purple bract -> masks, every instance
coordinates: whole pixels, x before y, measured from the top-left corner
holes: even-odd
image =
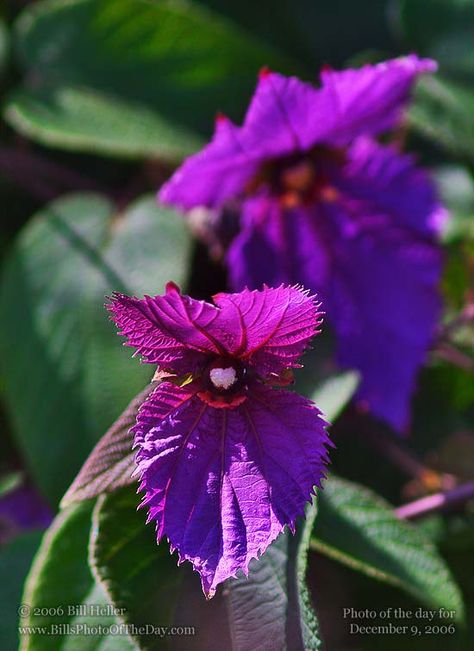
[[[319,293],[337,337],[339,363],[359,370],[363,378],[358,392],[359,403],[401,431],[409,426],[409,401],[415,387],[416,375],[433,337],[440,306],[437,288],[441,271],[441,253],[435,239],[446,215],[427,174],[416,166],[413,158],[400,152],[395,144],[380,144],[375,137],[400,125],[415,79],[421,74],[436,71],[436,63],[413,55],[374,65],[340,72],[324,69],[320,88],[264,70],[241,128],[219,115],[212,142],[182,165],[160,192],[160,200],[187,210],[199,206],[220,210],[229,206],[240,211],[240,231],[226,252],[230,278],[234,288],[300,283]]]
[[[320,486],[327,458],[325,446],[330,445],[319,410],[308,400],[282,388],[291,382],[292,370],[321,324],[319,305],[314,297],[297,287],[284,287],[213,296],[214,305],[181,295],[177,287],[170,283],[164,296],[137,298],[116,294],[108,306],[121,333],[146,363],[157,364],[162,380],[140,408],[134,428],[137,470],[145,496],[141,505],[148,509],[148,521],[155,521],[158,541],[166,535],[173,550],[178,550],[179,562],[189,560],[200,574],[204,593],[211,598],[219,583],[241,571],[247,574],[250,560],[259,556],[287,525],[293,531],[296,518],[301,515],[316,486]]]

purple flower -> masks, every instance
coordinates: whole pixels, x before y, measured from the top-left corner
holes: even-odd
[[[3,495],[0,499],[0,543],[5,542],[19,534],[21,532],[36,529],[44,529],[48,527],[52,521],[53,515],[52,511],[34,487],[28,483],[24,483]]]
[[[182,296],[176,286],[170,283],[164,296],[137,298],[115,294],[109,307],[122,334],[145,362],[156,364],[163,379],[140,408],[134,428],[137,470],[141,480],[139,490],[146,492],[142,503],[148,510],[148,522],[155,521],[158,541],[166,535],[173,551],[178,549],[179,561],[189,560],[200,574],[204,593],[212,598],[218,584],[242,570],[247,575],[250,560],[261,555],[287,524],[293,531],[296,518],[301,515],[315,487],[320,485],[327,457],[325,446],[330,444],[319,410],[307,399],[280,388],[291,381],[291,372],[321,323],[317,300],[297,287],[284,287],[213,296],[214,304]]]
[[[160,200],[188,210],[199,205],[220,210],[228,206],[240,208],[240,231],[227,252],[227,263],[233,288],[300,283],[319,293],[337,337],[339,363],[360,370],[362,378],[358,396],[360,403],[400,431],[409,425],[409,402],[415,386],[416,375],[432,339],[440,307],[437,288],[441,270],[441,255],[435,239],[445,215],[428,175],[416,166],[413,158],[400,153],[395,146],[377,142],[374,137],[400,125],[413,83],[419,74],[436,70],[436,63],[413,55],[374,65],[340,72],[324,69],[320,88],[264,70],[241,128],[219,116],[212,143],[186,161],[160,192]]]

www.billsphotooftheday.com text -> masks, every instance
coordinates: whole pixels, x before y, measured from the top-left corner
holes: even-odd
[[[95,637],[118,636],[128,636],[132,638],[150,636],[162,638],[176,636],[196,636],[196,627],[181,625],[164,625],[147,623],[135,624],[120,621],[121,618],[126,620],[126,609],[102,604],[88,604],[45,606],[39,606],[33,607],[27,604],[21,604],[18,610],[21,624],[18,628],[20,636],[40,635],[45,636],[90,636]]]

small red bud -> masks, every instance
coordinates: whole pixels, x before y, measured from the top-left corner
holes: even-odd
[[[169,281],[166,285],[165,289],[167,294],[174,292],[177,292],[179,295],[180,293],[180,289],[178,285],[171,281]]]
[[[272,74],[272,72],[268,66],[263,66],[260,70],[258,76],[260,81],[261,80],[265,79],[268,77]]]
[[[227,122],[229,121],[229,118],[223,113],[219,111],[218,111],[215,116],[215,122],[216,126]]]

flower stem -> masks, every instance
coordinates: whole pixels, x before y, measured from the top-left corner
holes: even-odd
[[[11,183],[23,188],[29,195],[40,201],[49,201],[68,191],[86,190],[93,191],[107,192],[106,188],[94,180],[66,167],[48,159],[46,156],[32,152],[25,148],[9,146],[0,146],[0,172],[9,179]]]
[[[394,510],[399,519],[415,519],[438,512],[463,503],[474,498],[474,480],[456,487],[451,490],[430,495],[404,505]]]
[[[456,482],[455,477],[448,473],[442,473],[425,465],[423,462],[418,459],[412,451],[402,446],[399,442],[388,437],[380,432],[370,432],[371,443],[376,447],[381,454],[405,475],[410,478],[419,481],[426,491],[431,492],[435,490],[449,490],[453,488]]]

